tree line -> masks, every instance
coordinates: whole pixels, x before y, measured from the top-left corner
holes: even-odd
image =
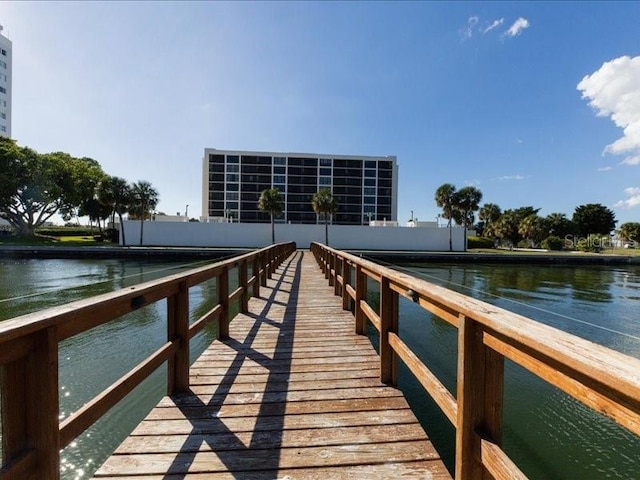
[[[570,246],[579,247],[579,241],[584,240],[588,244],[603,237],[608,237],[615,228],[617,222],[613,211],[602,204],[586,204],[576,207],[571,218],[563,213],[552,213],[546,216],[539,215],[540,208],[529,206],[503,210],[495,203],[485,203],[481,207],[482,193],[478,188],[470,186],[457,190],[455,186],[446,182],[435,191],[435,200],[438,207],[442,208],[442,217],[448,220],[448,227],[451,228],[453,222],[466,228],[474,225],[479,236],[492,239],[497,243],[535,247],[540,246],[551,249],[559,249]],[[634,241],[640,239],[640,223],[630,222],[621,225],[617,233],[623,241]],[[475,223],[476,213],[479,221]]]
[[[87,157],[77,158],[63,152],[40,153],[28,147],[19,146],[15,140],[1,137],[0,142],[0,216],[16,229],[19,235],[34,236],[36,230],[57,213],[66,221],[83,216],[88,216],[91,222],[96,222],[102,232],[102,223],[110,218],[113,225],[117,214],[122,225],[122,214],[128,213],[130,219],[140,219],[140,240],[142,244],[143,222],[156,207],[159,200],[158,191],[147,181],[129,182],[125,179],[105,173],[98,161]],[[123,231],[123,244],[126,244]]]

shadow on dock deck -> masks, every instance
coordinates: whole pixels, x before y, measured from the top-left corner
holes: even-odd
[[[163,398],[159,403],[96,473],[96,478],[140,479],[204,479],[230,478],[253,479],[298,478],[338,479],[343,478],[451,478],[400,391],[381,383],[378,356],[367,338],[355,334],[353,314],[343,310],[341,300],[335,296],[310,253],[298,251],[282,264],[260,296],[250,300],[248,313],[240,314],[231,322],[229,339],[212,343],[190,368],[190,392]]]

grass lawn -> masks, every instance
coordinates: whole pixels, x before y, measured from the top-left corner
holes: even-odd
[[[32,237],[4,236],[0,238],[0,246],[5,245],[28,246],[57,246],[64,247],[87,246],[109,246],[113,244],[106,242],[99,242],[94,240],[93,236],[70,236],[52,237],[38,236]]]

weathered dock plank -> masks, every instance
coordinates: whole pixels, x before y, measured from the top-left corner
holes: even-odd
[[[341,298],[335,297],[310,253],[297,252],[283,264],[257,298],[250,299],[248,313],[239,315],[231,322],[229,339],[212,343],[190,369],[190,393],[163,398],[95,474],[96,478],[148,480],[242,478],[250,479],[303,478],[307,479],[378,478],[451,478],[400,391],[380,383],[380,360],[367,338],[355,334],[353,315],[342,310]]]

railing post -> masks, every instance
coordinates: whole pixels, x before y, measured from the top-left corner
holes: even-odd
[[[342,306],[343,310],[349,310],[350,297],[347,289],[347,285],[350,285],[351,279],[351,265],[343,257],[342,264],[342,275],[343,279],[342,292]]]
[[[248,280],[248,262],[244,259],[238,267],[239,271],[239,283],[243,290],[240,299],[240,312],[245,314],[248,310],[248,303],[249,295],[247,282]]]
[[[340,269],[341,262],[344,262],[344,258],[340,256],[336,255],[334,262],[334,295],[338,297],[341,293],[340,289],[341,287],[340,282],[338,280],[339,271],[341,274],[341,267]],[[342,288],[345,288],[343,283]],[[342,281],[344,282],[344,277]]]
[[[323,248],[324,254],[323,265],[324,263],[324,271],[325,279],[329,281],[330,286],[331,285],[330,276],[330,255],[329,251]]]
[[[329,286],[334,286],[336,282],[335,273],[335,268],[336,256],[334,252],[329,252],[328,264],[327,275],[328,273]]]
[[[273,247],[270,247],[267,253],[267,262],[266,275],[269,281],[272,277],[273,270],[274,256],[274,251]]]
[[[388,278],[383,276],[380,282],[380,323],[381,329],[379,337],[380,367],[380,376],[381,382],[394,386],[397,385],[397,356],[389,344],[388,337],[390,332],[398,334],[398,293],[394,291],[390,288],[390,282]]]
[[[502,356],[484,345],[483,340],[483,331],[481,325],[468,317],[460,314],[458,329],[457,403],[456,453],[455,478],[459,480],[482,480],[484,468],[480,460],[480,440],[479,433],[486,436],[499,445],[502,443],[503,394],[504,361]]]
[[[361,335],[365,335],[365,317],[361,307],[361,301],[366,299],[367,291],[367,278],[359,264],[356,267],[356,285],[355,308],[355,333]]]
[[[267,256],[265,251],[262,251],[259,255],[259,261],[260,267],[259,271],[260,283],[261,286],[266,286],[267,284],[266,272]]]
[[[168,332],[167,330],[168,341],[178,343],[178,348],[174,356],[168,359],[168,380],[167,385],[168,395],[187,392],[189,387],[189,293],[186,281],[182,281],[179,285],[179,291],[174,295],[167,298],[168,312]]]
[[[260,267],[259,254],[256,254],[253,259],[252,266],[254,281],[252,287],[252,296],[256,298],[260,297],[260,273],[259,275]]]
[[[0,380],[2,409],[2,440],[3,454],[2,463],[6,464],[29,449],[34,449],[36,459],[35,478],[51,479],[56,480],[60,478],[60,457],[58,370],[58,344],[55,327],[50,327],[33,334],[34,348],[29,354],[4,366]]]
[[[220,274],[217,278],[216,282],[218,301],[222,308],[219,318],[219,322],[218,335],[219,339],[227,339],[229,335],[229,277],[228,266],[223,266]]]

